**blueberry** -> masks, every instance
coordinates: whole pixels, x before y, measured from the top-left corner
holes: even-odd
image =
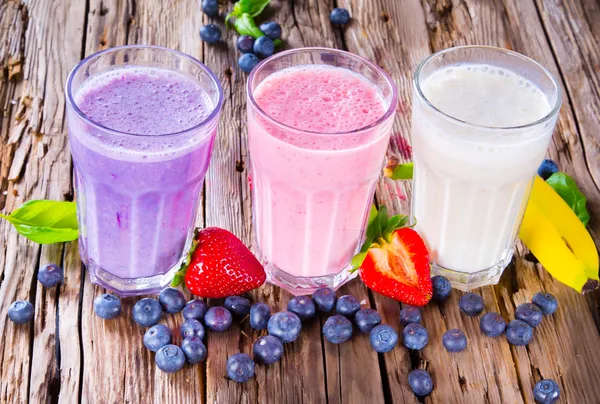
[[[152,298],[145,298],[140,300],[134,305],[133,310],[133,318],[135,322],[141,326],[150,327],[158,323],[162,315],[162,309],[160,303],[156,300]]]
[[[238,60],[238,64],[242,71],[246,73],[250,73],[253,69],[259,62],[259,58],[255,55],[252,53],[244,53],[246,54],[242,54]]]
[[[252,36],[246,35],[242,35],[237,38],[236,45],[239,51],[243,53],[249,53],[253,52],[253,47],[255,40]]]
[[[268,321],[271,316],[270,307],[265,303],[255,303],[250,309],[250,315],[249,319],[251,327],[257,330],[262,330],[267,328]]]
[[[208,329],[212,331],[218,332],[222,332],[227,330],[231,326],[232,322],[232,316],[229,310],[220,306],[216,306],[209,309],[206,313],[204,321]]]
[[[249,314],[250,310],[250,302],[248,299],[238,296],[230,296],[225,299],[224,306],[233,314],[241,318],[242,318]]]
[[[464,313],[469,316],[475,316],[481,313],[484,309],[484,304],[483,300],[480,295],[470,292],[465,294],[460,298],[459,303],[460,310]]]
[[[270,335],[265,335],[254,342],[253,347],[253,355],[254,359],[257,363],[266,364],[272,364],[278,361],[282,357],[284,350],[282,341],[278,338],[274,336]]]
[[[542,179],[546,180],[553,174],[559,171],[558,167],[555,161],[554,161],[550,159],[545,159],[541,164],[538,169],[538,175],[543,178]]]
[[[266,36],[262,36],[255,40],[253,47],[253,50],[256,55],[261,58],[265,58],[271,56],[274,52],[274,44],[272,39]]]
[[[205,331],[203,325],[199,320],[193,319],[188,319],[181,325],[180,329],[182,337],[185,338],[192,336],[197,336],[201,339],[203,339],[205,335]]]
[[[241,383],[247,382],[249,380],[254,377],[255,368],[255,364],[253,360],[246,354],[238,353],[233,355],[228,358],[226,368],[228,377],[232,380]]]
[[[361,332],[365,333],[369,333],[373,328],[381,323],[381,317],[379,313],[375,310],[371,309],[361,309],[355,314],[354,321],[357,326]]]
[[[383,353],[391,351],[396,345],[398,341],[398,335],[396,331],[389,325],[384,324],[374,327],[370,333],[370,342],[371,346],[375,351],[379,353]]]
[[[203,41],[209,44],[213,44],[219,41],[221,37],[221,29],[217,25],[213,24],[208,24],[200,28],[200,36]]]
[[[166,288],[160,292],[158,299],[164,312],[168,314],[172,314],[180,312],[184,308],[186,304],[185,298],[183,294],[180,290],[174,288]]]
[[[292,312],[296,314],[303,322],[311,318],[315,315],[316,308],[310,296],[296,296],[289,301],[287,306],[287,310]]]
[[[462,351],[466,349],[467,343],[467,338],[463,331],[456,329],[450,329],[443,334],[442,341],[444,346],[448,352],[453,352],[453,353]]]
[[[503,317],[499,314],[495,312],[489,312],[481,317],[480,322],[480,329],[486,336],[491,337],[497,337],[503,334],[505,330],[506,326],[506,322]]]
[[[354,297],[350,295],[345,295],[340,297],[337,301],[336,305],[336,309],[338,313],[347,317],[353,317],[360,308],[360,304],[358,300]]]
[[[297,315],[289,311],[285,311],[283,312],[279,312],[273,315],[268,321],[267,327],[269,334],[273,335],[281,339],[285,343],[293,342],[298,338],[301,328],[301,320]]]
[[[344,25],[348,23],[350,19],[350,17],[349,13],[346,9],[342,8],[336,8],[331,11],[330,16],[330,20],[332,24],[339,25]]]
[[[189,301],[183,309],[183,316],[185,320],[191,319],[204,320],[205,315],[208,308],[207,303],[201,300],[195,299],[190,301]]]
[[[348,341],[352,336],[352,323],[345,317],[341,315],[333,315],[327,319],[322,328],[322,333],[326,340],[334,344],[339,344]]]
[[[268,37],[274,40],[280,38],[282,33],[282,31],[281,27],[278,23],[273,21],[269,21],[264,23],[259,26],[260,30]]]
[[[196,364],[202,362],[206,359],[207,355],[207,349],[202,341],[201,337],[193,335],[188,337],[184,338],[181,344],[181,348],[183,352],[189,363]]]
[[[156,352],[155,359],[156,364],[159,369],[167,373],[173,373],[178,371],[182,369],[185,363],[185,356],[181,348],[175,345],[170,344],[162,347]]]
[[[525,322],[521,320],[512,320],[508,325],[506,329],[506,337],[509,343],[513,345],[522,346],[526,345],[530,343],[533,337],[533,329],[530,325]]]
[[[524,321],[532,327],[537,327],[542,321],[543,315],[541,309],[536,305],[532,303],[525,303],[518,306],[515,311],[515,317],[516,319]]]
[[[542,379],[535,384],[533,390],[534,397],[535,401],[541,404],[552,404],[556,402],[560,396],[560,389],[558,385],[554,380],[548,379]]]
[[[409,384],[414,393],[418,396],[426,396],[431,393],[433,387],[433,383],[431,378],[428,372],[421,369],[417,369],[410,372],[408,377]]]
[[[214,17],[218,15],[219,9],[219,7],[218,0],[202,0],[201,6],[204,14],[210,17]]]
[[[432,282],[433,290],[433,299],[438,301],[442,301],[448,298],[451,293],[452,289],[450,282],[445,276],[437,275],[431,278]]]
[[[533,297],[532,302],[539,307],[544,315],[551,315],[556,311],[558,307],[558,303],[556,299],[552,294],[539,292]]]
[[[403,332],[403,343],[406,348],[414,350],[418,350],[423,349],[427,345],[428,341],[428,334],[426,329],[422,325],[415,323],[410,323],[404,327]]]
[[[122,308],[121,302],[120,298],[114,295],[110,294],[103,294],[95,298],[94,303],[94,310],[96,315],[101,318],[106,319],[112,319],[116,317],[121,314]]]
[[[34,316],[34,308],[32,304],[28,301],[14,301],[9,307],[8,312],[8,316],[11,321],[16,324],[24,324],[32,320]]]
[[[143,340],[145,347],[151,351],[155,352],[162,347],[166,345],[171,343],[172,337],[171,331],[166,325],[160,324],[156,324],[147,330],[144,335]]]
[[[325,313],[331,312],[335,306],[336,302],[336,294],[332,289],[324,287],[318,289],[313,293],[312,298],[315,304],[318,311]]]
[[[52,287],[58,284],[63,282],[64,278],[64,274],[62,268],[55,264],[46,264],[40,268],[37,278],[42,285],[46,287]]]
[[[421,310],[415,307],[408,306],[404,308],[400,311],[400,320],[401,324],[405,326],[410,323],[421,323],[422,317]]]

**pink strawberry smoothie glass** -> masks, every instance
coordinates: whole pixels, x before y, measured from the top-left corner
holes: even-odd
[[[148,46],[128,46],[109,49],[90,56],[75,66],[67,80],[66,89],[69,142],[73,159],[78,209],[80,254],[93,282],[125,296],[157,292],[169,284],[191,242],[200,193],[208,166],[223,100],[222,88],[216,76],[204,65],[190,56],[170,49]]]
[[[317,288],[326,286],[336,289],[356,275],[351,273],[351,259],[360,249],[376,184],[382,170],[397,102],[397,89],[389,76],[380,68],[363,58],[344,51],[322,48],[302,48],[279,53],[260,63],[251,73],[247,83],[248,141],[251,160],[253,219],[257,244],[269,281],[297,295],[312,293]]]

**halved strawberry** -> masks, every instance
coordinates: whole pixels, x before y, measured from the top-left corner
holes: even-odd
[[[385,207],[381,207],[378,213],[372,211],[367,233],[367,237],[360,254],[353,259],[353,266],[360,269],[360,276],[367,287],[376,292],[404,303],[416,306],[422,306],[429,302],[432,296],[432,286],[430,275],[429,253],[423,241],[416,231],[409,227],[405,227],[408,221],[407,216],[397,215],[388,219]]]
[[[242,241],[229,231],[219,228],[213,227],[196,230],[193,244],[188,255],[186,262],[176,274],[172,282],[172,286],[178,286],[184,279],[188,289],[196,296],[210,298],[221,298],[241,294],[261,286],[265,282],[266,276],[264,268],[248,248],[244,245]]]

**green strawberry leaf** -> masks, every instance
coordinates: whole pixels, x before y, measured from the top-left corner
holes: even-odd
[[[374,240],[374,238],[373,237],[369,237],[367,236],[361,248],[360,252],[362,253],[366,253],[370,247]]]
[[[171,287],[176,287],[182,284],[190,264],[191,264],[193,254],[198,246],[199,242],[198,241],[198,236],[199,230],[197,227],[194,231],[192,242],[189,250],[186,256],[179,269],[175,274],[171,283]]]
[[[377,233],[378,235],[382,235],[388,223],[388,218],[387,209],[385,206],[381,206],[377,217],[376,219],[378,223],[377,228]]]
[[[32,200],[25,203],[8,215],[0,214],[0,216],[10,222],[20,234],[33,241],[42,244],[48,244],[71,241],[78,239],[78,226],[76,208],[75,202],[44,200]]]
[[[352,268],[351,273],[359,269],[361,266],[366,257],[367,253],[365,252],[361,252],[353,257],[351,264]]]
[[[388,243],[391,239],[391,234],[397,229],[405,226],[408,222],[408,217],[404,215],[395,215],[390,218],[386,227],[383,232],[383,237]]]
[[[401,164],[398,164],[392,167],[386,167],[384,170],[384,175],[389,178],[395,180],[408,180],[413,178],[414,167],[413,163],[405,163]]]
[[[551,175],[546,181],[561,197],[571,208],[585,226],[589,223],[590,217],[586,207],[587,200],[585,196],[578,188],[574,180],[566,174],[562,172],[558,172]]]
[[[245,13],[240,16],[236,18],[234,22],[234,26],[237,32],[241,35],[247,35],[258,38],[265,35],[256,25],[252,16],[247,13]]]

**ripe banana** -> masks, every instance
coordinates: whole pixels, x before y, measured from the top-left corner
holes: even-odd
[[[519,237],[551,275],[556,279],[582,293],[595,289],[598,285],[599,277],[599,257],[593,240],[583,224],[572,210],[554,190],[541,177],[536,176],[520,230]]]

